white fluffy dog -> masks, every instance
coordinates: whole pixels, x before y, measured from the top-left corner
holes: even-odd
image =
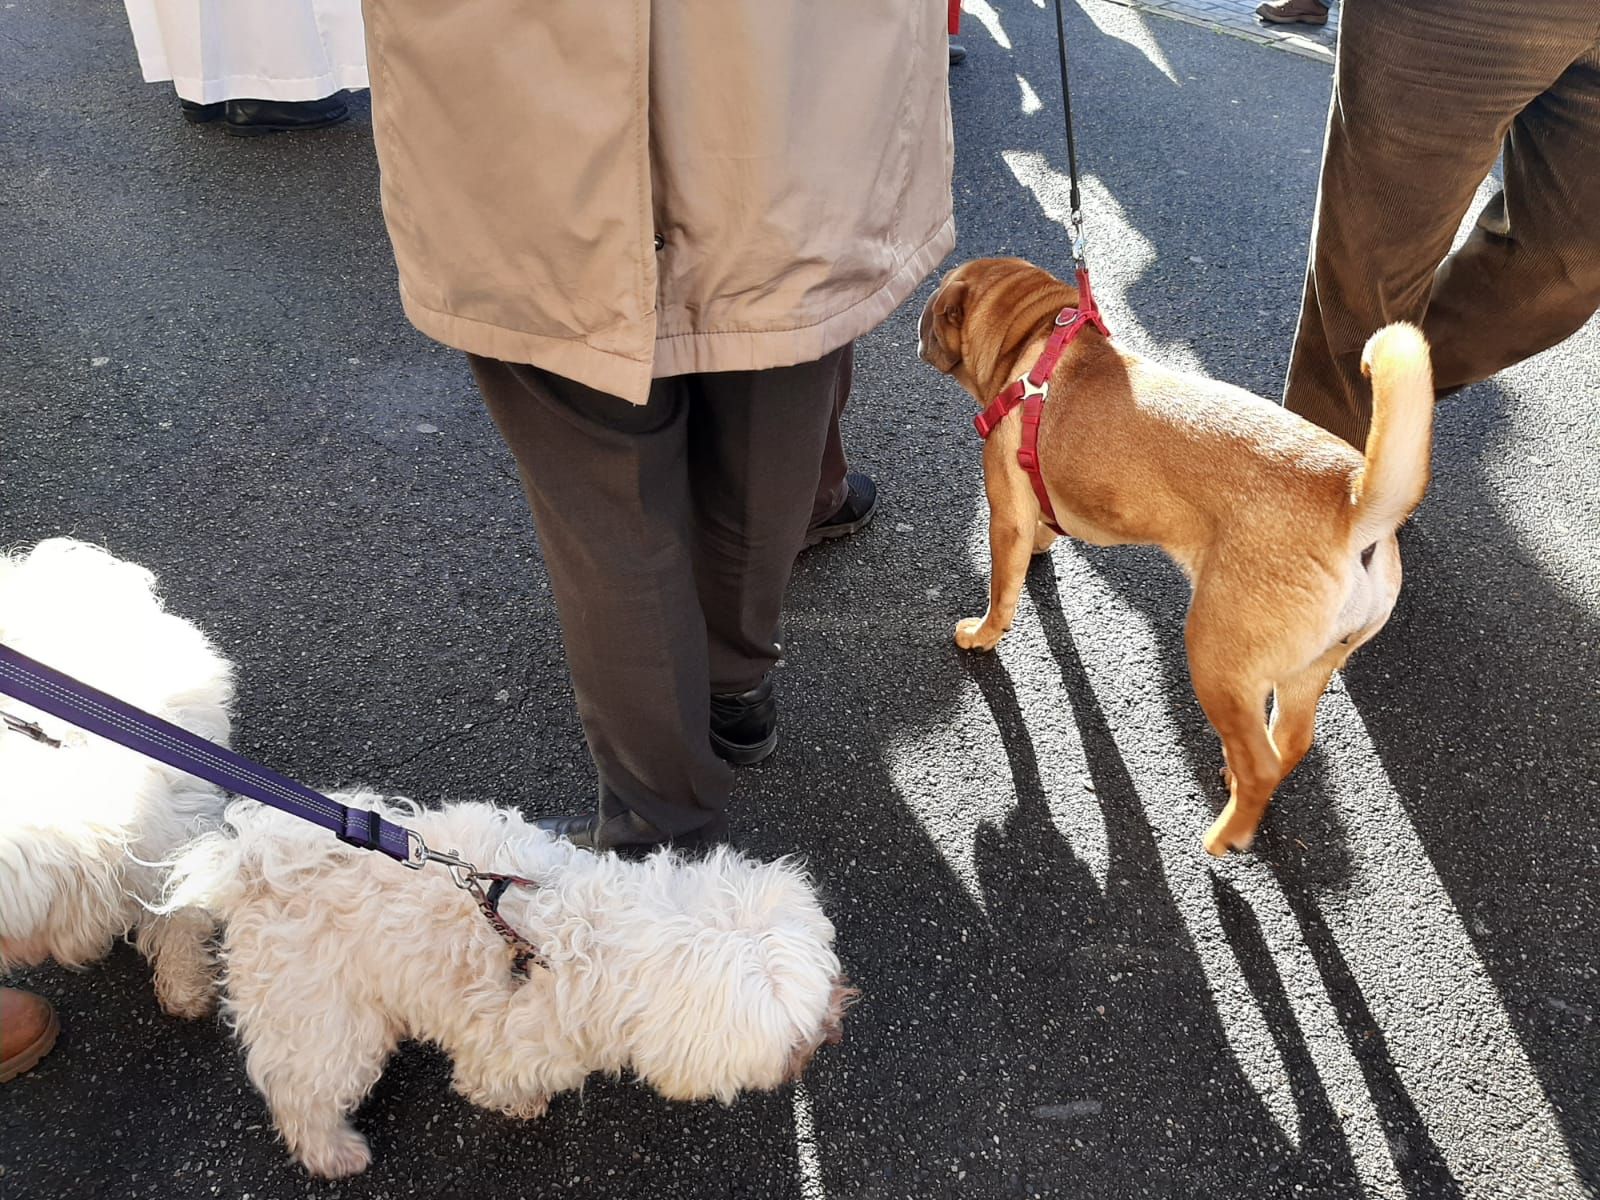
[[[154,969],[157,998],[168,1013],[196,1017],[209,1009],[214,991],[213,965],[206,941],[213,927],[202,912],[177,910],[155,915],[143,903],[159,901],[164,879],[159,863],[191,838],[219,825],[226,801],[219,789],[2,696],[0,710],[37,724],[61,745],[53,747],[0,725],[0,971],[49,959],[76,968],[104,955],[117,937],[131,932]],[[164,610],[149,571],[82,542],[52,538],[26,553],[0,556],[0,642],[203,736],[227,742],[233,691],[231,666],[194,625]]]
[[[500,912],[547,960],[516,979],[508,945],[441,866],[412,871],[377,853],[350,848],[315,826],[246,800],[228,809],[229,832],[202,837],[175,864],[169,904],[205,906],[224,925],[225,1006],[247,1051],[247,1066],[291,1152],[315,1175],[343,1177],[369,1164],[369,1145],[348,1121],[401,1039],[430,1040],[452,1056],[455,1088],[471,1102],[518,1117],[540,1116],[553,1092],[578,1086],[589,1073],[630,1070],[669,1099],[732,1098],[742,1089],[768,1089],[797,1077],[821,1042],[836,1040],[849,997],[832,944],[835,933],[803,871],[789,861],[761,865],[724,849],[696,862],[662,851],[639,863],[582,851],[537,829],[515,812],[472,803],[427,812],[386,807],[370,796],[346,795],[340,800],[372,807],[418,831],[431,847],[451,849],[484,870],[522,875],[539,884],[506,891]]]

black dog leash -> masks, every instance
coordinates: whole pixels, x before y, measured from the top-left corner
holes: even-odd
[[[1058,49],[1063,101],[1064,124],[1069,173],[1069,205],[1073,239],[1072,250],[1075,265],[1080,271],[1085,269],[1086,238],[1084,233],[1075,144],[1074,127],[1071,110],[1067,55],[1062,0],[1056,0],[1054,5],[1058,40]]]

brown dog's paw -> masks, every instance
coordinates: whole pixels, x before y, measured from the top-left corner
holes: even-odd
[[[1003,631],[996,631],[989,629],[982,618],[968,618],[958,622],[955,631],[955,641],[960,648],[970,650],[992,651],[997,644]]]
[[[1230,817],[1231,804],[1216,820],[1204,836],[1203,843],[1207,852],[1215,857],[1225,857],[1230,850],[1248,851],[1253,841],[1255,829],[1244,830],[1236,827],[1238,823]]]

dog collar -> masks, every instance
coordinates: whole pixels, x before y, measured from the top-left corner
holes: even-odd
[[[499,911],[499,903],[505,891],[512,885],[538,888],[536,881],[519,876],[473,870],[457,883],[470,894],[489,923],[513,951],[512,974],[519,979],[526,978],[530,964],[549,970],[549,962],[538,948],[514,929]],[[490,886],[485,890],[481,885],[482,880],[490,880]]]
[[[1086,267],[1077,269],[1078,307],[1064,307],[1055,317],[1053,330],[1044,350],[1028,372],[1011,383],[974,418],[974,425],[981,438],[987,440],[1008,414],[1021,404],[1023,411],[1022,437],[1017,456],[1019,463],[1027,474],[1040,505],[1044,522],[1058,534],[1065,534],[1056,519],[1041,472],[1037,445],[1044,401],[1047,397],[1050,379],[1064,351],[1085,327],[1092,326],[1105,336],[1110,335],[1095,303]]]

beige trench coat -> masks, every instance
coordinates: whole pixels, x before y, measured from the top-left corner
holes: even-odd
[[[421,331],[453,347],[502,360],[532,364],[635,402],[645,400],[652,376],[782,366],[815,359],[875,326],[906,298],[954,246],[944,0],[365,0],[368,51],[384,213],[395,251],[405,312]]]

